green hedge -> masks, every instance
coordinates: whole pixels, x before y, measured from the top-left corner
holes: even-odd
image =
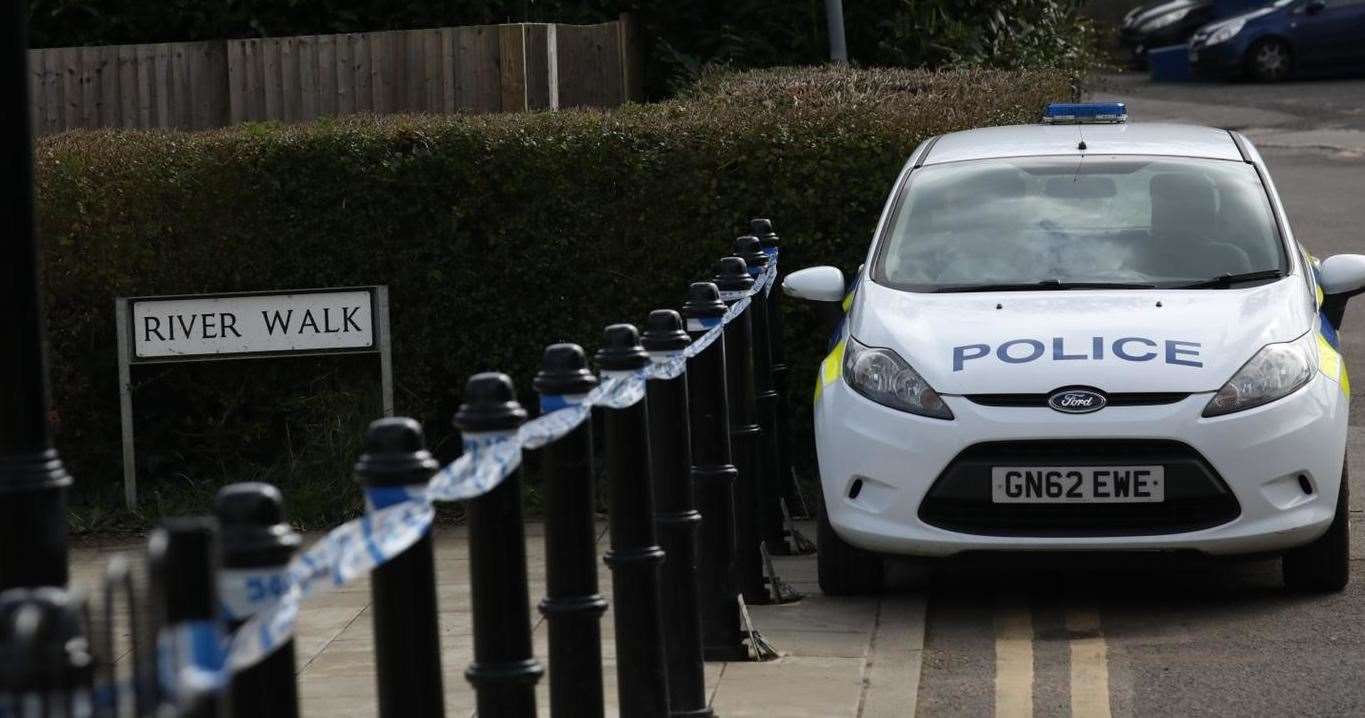
[[[391,285],[398,411],[424,419],[436,450],[447,459],[457,450],[448,423],[468,374],[494,368],[510,373],[527,393],[544,344],[568,340],[593,348],[605,323],[641,320],[650,309],[678,305],[687,282],[703,278],[752,216],[771,216],[784,240],[786,266],[832,263],[850,269],[860,262],[891,181],[915,145],[931,135],[967,127],[1035,121],[1044,103],[1071,95],[1071,77],[1056,72],[787,69],[708,77],[678,100],[611,111],[469,116],[359,118],[293,126],[255,125],[205,133],[88,131],[44,138],[36,148],[58,446],[76,474],[83,520],[100,527],[102,509],[115,505],[120,472],[113,298],[124,296],[377,284]],[[377,410],[376,361],[353,358],[222,362],[137,369],[134,376],[143,490],[153,513],[195,509],[222,482],[260,477],[285,486],[304,525],[331,521],[356,508],[348,476],[362,426]],[[808,309],[788,304],[795,391],[804,400],[821,342]]]

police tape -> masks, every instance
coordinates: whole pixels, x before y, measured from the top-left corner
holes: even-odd
[[[339,526],[278,570],[227,570],[219,573],[219,603],[226,618],[245,622],[229,641],[221,670],[229,673],[244,670],[263,660],[293,636],[301,603],[317,593],[343,586],[405,551],[427,533],[435,516],[434,503],[474,499],[491,491],[520,466],[523,450],[540,448],[570,433],[590,416],[592,407],[626,408],[645,397],[645,381],[674,379],[685,371],[687,360],[701,353],[720,337],[725,327],[749,306],[753,297],[771,288],[777,277],[777,255],[772,251],[768,265],[749,290],[724,297],[730,303],[722,317],[688,327],[706,332],[679,352],[654,357],[650,364],[636,372],[605,372],[601,383],[583,396],[562,397],[562,406],[509,431],[470,433],[463,437],[463,455],[442,469],[423,487],[387,487],[366,491],[367,513]],[[181,675],[197,686],[213,679],[205,674],[215,662],[199,659],[185,671],[183,666],[162,675],[171,680]],[[175,651],[174,655],[204,655],[201,651]]]

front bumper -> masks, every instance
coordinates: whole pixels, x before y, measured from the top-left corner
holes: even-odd
[[[1235,37],[1232,41],[1211,45],[1192,45],[1190,51],[1190,64],[1195,78],[1203,80],[1219,80],[1240,77],[1244,71],[1243,59],[1245,52],[1245,44]]]
[[[1144,32],[1135,27],[1121,28],[1119,35],[1120,46],[1128,50],[1133,63],[1139,65],[1145,64],[1147,51],[1151,49],[1171,46],[1185,43],[1200,25],[1187,22],[1180,22],[1153,32]]]
[[[1310,384],[1287,398],[1249,410],[1215,418],[1200,417],[1211,393],[1194,394],[1172,404],[1108,407],[1093,414],[1065,415],[1044,407],[984,406],[958,396],[945,397],[956,418],[950,421],[925,418],[882,407],[853,392],[841,379],[824,388],[815,408],[816,437],[826,510],[832,526],[847,542],[877,552],[938,557],[971,550],[1194,550],[1217,555],[1280,551],[1310,542],[1325,532],[1335,513],[1346,440],[1348,403],[1338,384],[1320,373]],[[979,533],[950,530],[924,522],[920,510],[929,488],[963,451],[986,442],[1021,442],[1050,440],[1102,440],[1179,442],[1191,448],[1235,496],[1238,508],[1233,519],[1199,530],[1168,532],[1164,528],[1112,536],[1101,530],[1050,536],[1048,531]],[[1301,488],[1300,475],[1313,487],[1310,495]]]

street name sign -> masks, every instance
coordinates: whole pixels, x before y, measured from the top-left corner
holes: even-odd
[[[302,352],[375,351],[374,292],[368,289],[353,290],[187,297],[131,299],[133,361],[182,360],[224,357],[228,355],[267,355]]]
[[[131,366],[141,364],[336,354],[378,354],[380,359],[383,415],[393,416],[392,362],[388,318],[388,291],[386,286],[371,286],[266,292],[122,298],[116,300],[124,458],[125,501],[130,509],[136,507],[136,488],[132,401]]]

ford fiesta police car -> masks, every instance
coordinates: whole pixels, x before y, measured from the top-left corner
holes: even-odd
[[[1128,124],[1122,103],[1049,106],[1043,125],[981,128],[929,139],[913,152],[893,187],[864,264],[849,284],[835,267],[806,268],[785,278],[786,294],[818,301],[842,301],[845,314],[819,371],[813,418],[825,507],[819,525],[819,580],[827,594],[873,591],[880,584],[883,554],[942,556],[968,551],[1193,550],[1213,555],[1282,553],[1284,583],[1295,590],[1339,591],[1348,580],[1346,448],[1350,386],[1336,335],[1347,298],[1365,289],[1365,255],[1340,255],[1319,262],[1295,241],[1267,170],[1255,148],[1238,132],[1171,124]]]

